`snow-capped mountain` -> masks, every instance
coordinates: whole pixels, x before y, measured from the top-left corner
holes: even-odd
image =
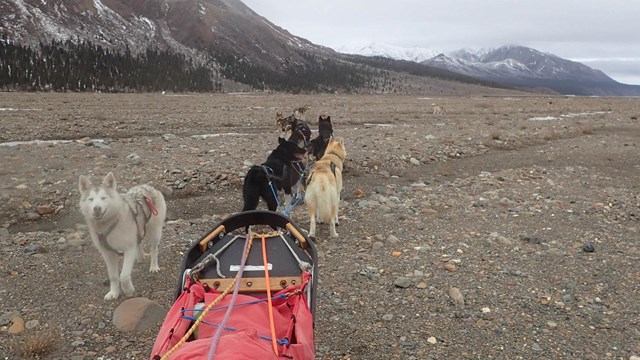
[[[446,54],[440,54],[428,60],[421,62],[424,64],[456,71],[471,76],[479,76],[493,80],[501,80],[505,78],[526,78],[586,80],[606,81],[612,80],[601,71],[592,69],[583,64],[561,58],[552,54],[545,53],[527,47],[514,45],[508,45],[493,49],[483,49],[476,51],[463,49]]]
[[[0,0],[0,32],[16,43],[36,46],[40,42],[62,41],[78,39],[87,40],[110,49],[127,47],[135,53],[150,47],[168,48],[192,58],[203,57],[210,53],[234,56],[271,69],[279,69],[284,58],[294,64],[305,64],[307,60],[300,53],[309,52],[322,56],[331,56],[335,52],[328,48],[316,45],[304,39],[291,34],[256,13],[239,0],[126,0],[57,0],[53,1],[35,0]]]
[[[431,49],[415,47],[411,48],[407,48],[374,42],[363,47],[350,47],[344,46],[335,50],[341,53],[368,56],[379,56],[389,58],[396,60],[403,60],[412,61],[420,63],[436,56],[439,52]]]
[[[420,63],[427,65],[486,80],[498,82],[517,87],[532,88],[548,88],[563,94],[588,95],[640,95],[640,87],[636,86],[621,84],[612,79],[601,71],[593,69],[581,63],[561,58],[555,55],[518,45],[507,45],[494,49],[483,49],[476,51],[464,49],[438,55]]]
[[[356,54],[366,56],[379,56],[399,60],[412,61],[476,78],[521,88],[534,89],[549,89],[564,94],[587,95],[632,96],[640,96],[640,86],[621,84],[612,79],[601,71],[593,69],[581,63],[561,58],[555,55],[518,45],[508,45],[493,49],[484,48],[478,50],[462,49],[444,53],[432,49],[418,48],[403,48],[397,46],[375,43],[361,48],[351,48],[343,47],[335,50],[342,53]]]

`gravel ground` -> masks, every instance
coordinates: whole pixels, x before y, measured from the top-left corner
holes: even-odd
[[[34,358],[24,344],[41,344],[45,359],[147,359],[159,326],[140,333],[121,333],[112,323],[113,311],[121,301],[104,302],[106,269],[96,249],[92,246],[78,208],[78,175],[99,179],[112,170],[121,189],[150,181],[166,194],[169,212],[160,253],[160,273],[148,274],[148,262],[135,267],[133,279],[137,294],[169,308],[184,251],[224,216],[241,208],[241,184],[248,162],[261,163],[278,142],[273,116],[310,103],[307,118],[315,129],[318,114],[331,115],[336,135],[345,137],[347,152],[339,239],[329,239],[326,225],[318,228],[320,278],[315,343],[319,359],[639,359],[640,353],[640,128],[639,99],[495,95],[449,97],[237,94],[166,96],[158,94],[75,94],[1,93],[0,100],[0,354],[7,359]],[[24,332],[10,334],[10,314],[17,315],[26,322]],[[309,224],[303,204],[295,209],[292,217],[305,229]],[[445,115],[431,115],[433,103],[446,107]]]

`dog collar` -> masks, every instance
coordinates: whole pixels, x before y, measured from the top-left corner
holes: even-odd
[[[342,161],[344,162],[343,156],[342,158],[339,154],[338,154],[333,151],[330,152],[325,155],[333,155],[337,157]]]

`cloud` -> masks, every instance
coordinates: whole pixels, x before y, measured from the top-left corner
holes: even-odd
[[[640,38],[637,34],[637,18],[640,13],[640,1],[618,0],[552,0],[522,1],[504,0],[451,0],[446,2],[433,0],[243,0],[246,4],[259,14],[292,33],[318,44],[335,48],[352,48],[365,46],[374,42],[410,48],[419,47],[444,52],[465,48],[493,48],[508,44],[518,44],[569,59],[585,58],[640,58]],[[621,65],[621,73],[630,71],[623,62],[613,61],[595,64],[615,67]],[[634,72],[640,76],[640,67]]]

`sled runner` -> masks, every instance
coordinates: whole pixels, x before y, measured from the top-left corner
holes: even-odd
[[[278,212],[256,210],[238,213],[225,219],[204,236],[185,254],[173,305],[169,311],[157,336],[150,359],[211,359],[234,360],[286,359],[307,360],[315,359],[313,336],[317,277],[317,257],[314,245],[288,217]]]

